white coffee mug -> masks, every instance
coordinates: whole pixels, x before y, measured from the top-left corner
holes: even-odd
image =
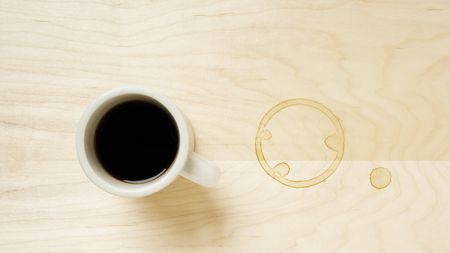
[[[220,173],[219,169],[211,165],[193,152],[194,146],[194,135],[190,124],[187,119],[177,107],[169,100],[160,94],[137,88],[118,88],[110,91],[102,95],[93,101],[85,111],[80,120],[76,137],[77,150],[79,161],[87,177],[95,184],[102,189],[108,192],[119,196],[130,197],[141,197],[150,195],[165,188],[171,183],[180,175],[194,182],[203,186],[210,187],[215,185],[219,179]],[[178,128],[179,134],[179,145],[177,154],[171,165],[162,175],[151,181],[140,183],[128,183],[117,179],[112,176],[103,168],[98,159],[95,152],[94,143],[95,133],[97,126],[104,115],[115,106],[124,102],[135,100],[142,100],[157,104],[164,107],[172,116]]]

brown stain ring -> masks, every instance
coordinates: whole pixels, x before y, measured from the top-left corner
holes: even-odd
[[[330,110],[319,102],[309,99],[297,98],[295,99],[285,100],[272,108],[265,114],[260,123],[257,132],[255,142],[255,148],[258,161],[267,174],[279,182],[287,186],[295,188],[304,188],[316,185],[324,181],[334,173],[342,160],[345,148],[344,139],[344,131],[338,117]],[[334,125],[336,132],[335,134],[327,137],[324,141],[325,145],[336,152],[336,155],[332,163],[318,176],[305,180],[291,180],[286,178],[290,168],[288,164],[283,162],[278,164],[272,168],[267,162],[263,152],[262,141],[271,138],[271,134],[266,128],[267,125],[273,117],[275,115],[284,109],[293,106],[303,106],[312,108],[317,110],[324,114],[332,123]],[[285,170],[281,173],[279,171],[280,167]]]

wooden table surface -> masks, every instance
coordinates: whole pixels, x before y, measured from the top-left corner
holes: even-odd
[[[450,252],[450,40],[450,1],[351,1],[341,0],[319,1],[161,1],[81,0],[9,1],[0,1],[0,252]],[[160,193],[141,199],[125,199],[106,194],[87,180],[77,161],[74,138],[78,120],[85,107],[97,96],[110,89],[124,86],[136,86],[159,92],[173,100],[190,119],[196,132],[196,151],[223,170],[219,186],[211,189],[202,188],[182,178]],[[255,136],[260,121],[265,113],[278,103],[290,98],[307,98],[326,106],[340,119],[345,136],[345,154],[339,167],[327,180],[309,188],[292,188],[279,183],[264,172],[255,155]],[[333,153],[323,145],[323,140],[332,130],[326,118],[310,108],[294,107],[279,113],[270,124],[274,138],[263,143],[270,163],[288,161],[296,177],[307,179],[321,172]],[[384,189],[373,188],[368,177],[375,167],[386,167],[392,175],[392,182]]]

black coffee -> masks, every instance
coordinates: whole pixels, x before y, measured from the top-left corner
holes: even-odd
[[[100,121],[95,134],[95,151],[99,161],[105,170],[116,179],[127,182],[136,183],[145,182],[156,178],[168,169],[176,157],[179,146],[179,135],[176,123],[172,117],[166,109],[158,104],[137,100],[122,103],[114,107],[106,113]]]

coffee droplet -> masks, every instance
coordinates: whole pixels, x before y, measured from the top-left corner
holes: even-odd
[[[332,135],[327,137],[326,138],[324,142],[326,146],[332,150],[337,151],[339,151],[340,145],[342,142],[342,140],[335,134]]]
[[[273,170],[275,171],[273,172],[279,176],[284,177],[288,175],[290,170],[290,166],[286,163],[284,162],[276,165]]]
[[[370,181],[372,186],[378,189],[382,189],[387,187],[391,182],[392,175],[390,171],[387,169],[382,167],[378,167],[378,168],[373,169],[370,175]]]
[[[262,135],[262,138],[265,140],[270,140],[272,138],[272,134],[269,130],[265,130]]]

